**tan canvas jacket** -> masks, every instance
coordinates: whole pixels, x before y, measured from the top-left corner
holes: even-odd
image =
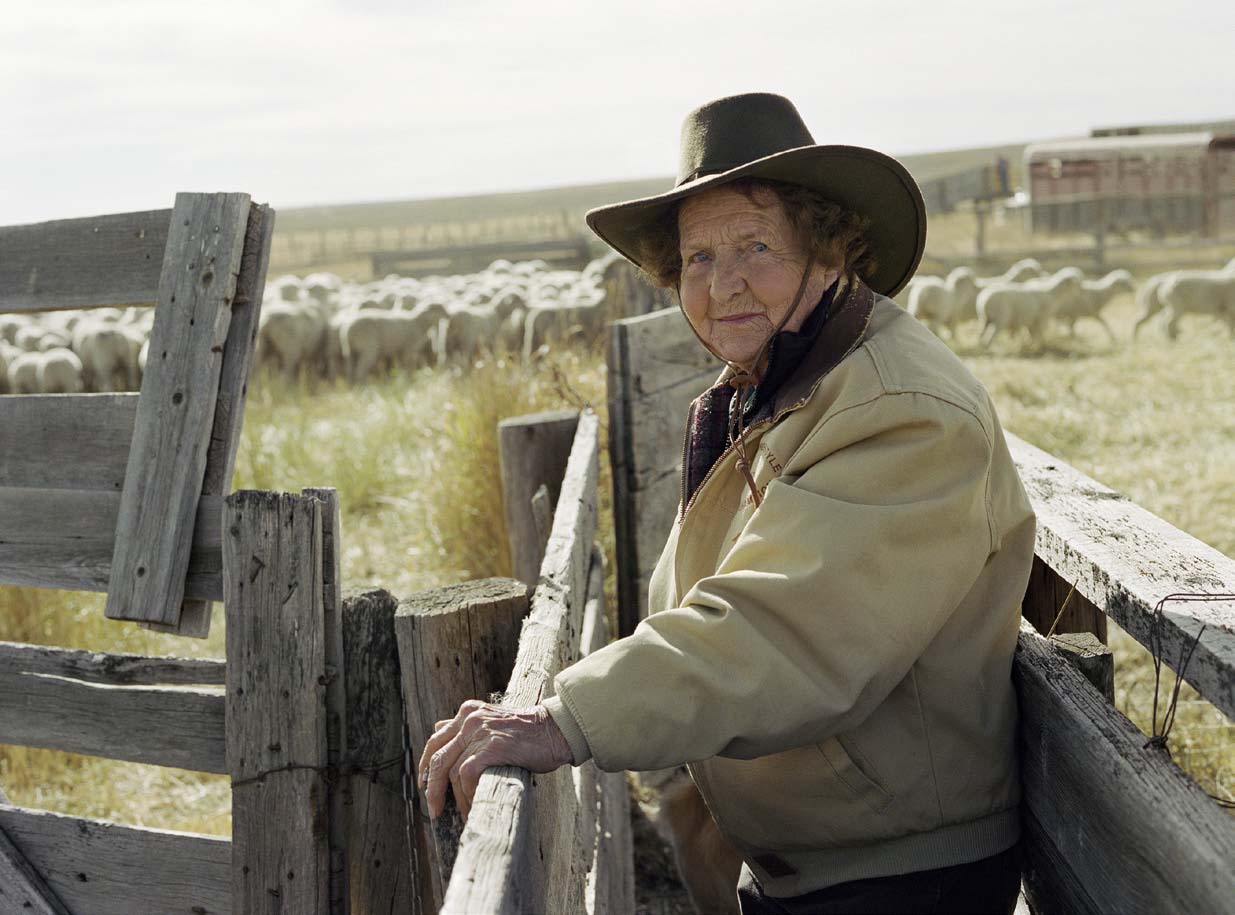
[[[1019,788],[1015,752],[1016,704],[1009,673],[1034,546],[1034,517],[987,392],[947,347],[896,304],[855,281],[846,289],[803,363],[776,392],[771,419],[751,428],[748,439],[756,485],[765,492],[757,509],[729,451],[719,459],[679,515],[650,582],[650,614],[633,633],[560,672],[547,706],[571,743],[577,765],[591,755],[602,770],[649,770],[686,763],[716,821],[770,895],[787,896],[850,880],[953,865],[996,854],[1017,841]]]

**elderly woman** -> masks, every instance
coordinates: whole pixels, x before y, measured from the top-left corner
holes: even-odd
[[[1016,708],[1009,670],[1033,551],[1034,519],[988,394],[949,349],[889,299],[913,276],[925,243],[925,211],[918,188],[899,162],[870,149],[815,145],[793,104],[778,95],[752,94],[719,99],[692,112],[683,126],[679,180],[672,192],[589,212],[589,226],[659,283],[673,288],[700,343],[728,364],[718,382],[693,401],[687,420],[681,505],[649,587],[650,614],[633,632],[562,671],[541,706],[512,710],[471,702],[431,737],[420,765],[433,814],[441,810],[448,781],[465,812],[483,768],[508,763],[542,771],[592,758],[603,771],[660,769],[685,764],[721,832],[744,861],[736,894],[742,912],[1012,912],[1019,887]]]

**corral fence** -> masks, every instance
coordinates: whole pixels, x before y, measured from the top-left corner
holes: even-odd
[[[1025,865],[1024,890],[1030,907],[1038,913],[1229,912],[1235,898],[1235,821],[1169,759],[1164,739],[1149,741],[1113,704],[1113,659],[1104,643],[1108,617],[1177,672],[1225,715],[1235,718],[1235,562],[1027,442],[1009,434],[1009,445],[1038,517],[1036,555],[1012,672],[1019,693]],[[682,426],[689,402],[716,379],[720,366],[701,349],[678,309],[625,319],[615,324],[608,357],[609,445],[614,484],[619,634],[629,633],[645,613],[648,578],[673,523],[680,492]]]
[[[519,459],[506,472],[525,486],[509,511],[538,534],[530,582],[496,579],[397,599],[382,589],[342,594],[340,508],[335,490],[228,492],[265,279],[273,212],[242,194],[180,194],[173,209],[0,229],[0,312],[156,303],[149,369],[138,394],[2,396],[0,407],[0,584],[107,592],[107,615],[190,637],[208,634],[211,600],[224,602],[226,660],[188,660],[0,642],[0,742],[227,775],[232,787],[231,839],[135,826],[11,805],[0,793],[0,912],[323,913],[475,911],[469,899],[493,900],[494,910],[624,912],[634,908],[629,811],[624,778],[585,767],[531,780],[526,773],[488,773],[461,838],[448,816],[430,825],[409,776],[434,722],[468,699],[504,693],[508,702],[527,704],[546,694],[554,671],[607,640],[599,554],[594,545],[599,423],[593,414],[531,418],[507,433]]]

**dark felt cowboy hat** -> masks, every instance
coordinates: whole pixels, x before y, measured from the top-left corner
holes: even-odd
[[[765,178],[807,187],[871,220],[867,234],[878,264],[874,273],[862,278],[872,290],[890,296],[901,290],[915,273],[925,247],[926,213],[921,191],[904,166],[888,155],[866,148],[843,145],[817,145],[793,104],[785,97],[768,93],[750,93],[718,99],[693,110],[684,120],[681,135],[679,169],[675,188],[663,194],[593,209],[586,214],[587,223],[603,240],[635,263],[640,264],[640,236],[679,200],[740,178]]]

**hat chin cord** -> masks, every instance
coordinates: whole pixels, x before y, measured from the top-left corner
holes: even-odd
[[[735,389],[734,397],[737,403],[730,413],[727,433],[730,446],[736,447],[736,461],[738,469],[744,477],[756,508],[761,505],[762,499],[751,472],[745,439],[744,400],[747,390],[756,386],[759,381],[754,374],[762,362],[776,336],[798,310],[809,282],[811,271],[815,264],[814,253],[810,252],[807,257],[801,280],[791,306],[760,347],[748,370],[723,356],[705,341],[688,318],[688,324],[706,350],[729,367],[734,373],[726,382]]]

